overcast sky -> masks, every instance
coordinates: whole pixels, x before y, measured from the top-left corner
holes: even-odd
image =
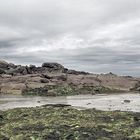
[[[44,62],[57,62],[62,64],[71,69],[82,70],[97,73],[104,73],[111,72],[122,75],[127,75],[140,76],[140,0],[0,0],[0,59],[1,59],[18,64],[33,64],[40,65]]]

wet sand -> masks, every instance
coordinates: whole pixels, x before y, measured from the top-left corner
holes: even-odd
[[[29,97],[10,95],[0,96],[0,110],[6,110],[15,108],[26,107],[34,107],[43,105],[48,104],[67,104],[71,105],[76,108],[80,109],[84,109],[95,108],[99,110],[110,111],[116,110],[127,111],[140,112],[140,94],[138,93],[122,93],[120,94],[113,94],[105,95],[107,94],[97,95],[80,95],[70,96],[52,97],[37,97],[27,96]]]

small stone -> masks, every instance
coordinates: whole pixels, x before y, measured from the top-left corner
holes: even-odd
[[[124,103],[130,103],[132,101],[128,100],[124,100]]]

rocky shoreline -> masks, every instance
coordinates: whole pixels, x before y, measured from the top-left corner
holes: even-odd
[[[16,109],[5,111],[0,111],[0,139],[3,140],[95,140],[140,140],[140,113],[123,112],[117,111],[110,112],[104,111],[98,111],[94,109],[84,110],[78,110],[74,109],[69,106],[62,105],[46,105],[41,107],[31,108],[24,108]]]
[[[92,139],[101,140],[140,140],[140,113],[125,112],[115,111],[98,111],[94,109],[79,110],[75,109],[68,105],[58,104],[54,105],[48,104],[50,105],[39,106],[41,107],[19,108],[12,109],[5,111],[0,111],[0,140],[77,140],[94,140]],[[111,94],[119,92],[140,91],[140,79],[128,76],[118,76],[112,73],[104,74],[93,74],[85,72],[70,70],[66,68],[60,64],[56,63],[44,63],[39,68],[33,65],[27,66],[15,65],[4,61],[0,61],[0,93],[5,95],[5,94],[28,95],[51,96],[59,96],[63,95],[65,96],[79,94],[99,94],[104,93]]]
[[[81,71],[77,71],[68,69],[61,65],[62,64],[54,63],[43,63],[42,66],[38,67],[33,65],[27,66],[16,65],[14,64],[3,61],[0,61],[0,93],[3,94],[15,94],[30,95],[51,96],[67,95],[80,94],[87,94],[106,93],[127,92],[132,90],[133,91],[139,91],[140,84],[140,79],[129,76],[118,76],[112,73],[104,74],[93,74]]]

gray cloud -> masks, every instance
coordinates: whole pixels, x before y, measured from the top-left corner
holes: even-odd
[[[45,61],[56,61],[61,63],[70,68],[100,73],[101,72],[107,72],[111,71],[115,73],[120,74],[139,76],[140,74],[140,45],[140,8],[139,10],[140,1],[138,0],[89,0],[60,0],[23,0],[25,1],[14,0],[10,1],[6,0],[4,1],[0,0],[0,58],[14,63],[23,64],[29,64],[31,63],[39,65]]]

